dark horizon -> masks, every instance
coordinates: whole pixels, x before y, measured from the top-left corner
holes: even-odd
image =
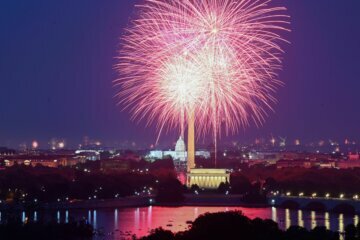
[[[1,31],[0,46],[0,77],[1,81],[0,96],[0,146],[17,147],[22,143],[30,144],[32,140],[38,140],[42,149],[53,138],[66,139],[69,146],[75,147],[86,136],[109,145],[126,141],[148,146],[156,141],[157,133],[154,127],[146,128],[144,122],[139,123],[131,122],[128,111],[121,111],[114,98],[115,92],[112,82],[116,77],[113,67],[120,42],[119,38],[134,10],[134,4],[142,1],[126,0],[60,2],[15,0],[2,0],[0,4],[0,27]],[[256,138],[286,137],[291,141],[298,139],[305,142],[331,139],[343,143],[345,139],[360,142],[360,111],[357,110],[360,69],[360,28],[359,1],[354,0],[343,2],[332,0],[283,1],[277,0],[273,4],[286,6],[291,19],[291,32],[287,37],[292,44],[284,45],[285,51],[283,65],[283,71],[279,72],[279,78],[286,84],[278,90],[276,95],[278,102],[262,127],[257,128],[254,124],[231,137],[222,137],[223,141],[251,142]],[[166,134],[161,134],[160,143],[171,146],[178,136],[176,130]]]

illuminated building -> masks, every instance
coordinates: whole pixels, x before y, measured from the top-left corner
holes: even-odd
[[[348,159],[352,161],[360,160],[360,154],[358,153],[349,153],[348,155]]]
[[[266,161],[271,164],[275,164],[278,160],[280,160],[282,156],[278,153],[274,152],[249,152],[249,160],[256,161],[254,160],[259,160]]]
[[[0,156],[10,156],[15,154],[15,150],[12,150],[4,147],[0,147]]]
[[[186,162],[188,154],[186,150],[186,146],[184,141],[182,137],[180,136],[176,143],[174,152],[173,150],[166,151],[158,150],[153,150],[145,157],[148,159],[162,159],[168,156],[169,156],[175,161]],[[210,157],[210,152],[208,151],[204,151],[200,150],[195,152],[195,156],[204,157],[202,158],[209,159]]]
[[[79,156],[86,158],[86,160],[93,161],[101,160],[100,159],[100,152],[102,151],[92,150],[76,150],[75,153],[78,157]]]
[[[175,146],[175,155],[174,159],[182,161],[186,161],[187,156],[186,151],[185,143],[182,137],[180,136]]]
[[[17,155],[19,156],[14,156],[8,157],[4,159],[4,163],[5,167],[10,167],[15,165],[15,164],[35,167],[36,166],[41,166],[55,168],[62,166],[68,166],[70,167],[75,165],[79,163],[82,163],[86,160],[81,158],[76,158],[72,156],[52,155],[51,156],[45,155],[38,155],[34,156],[28,155],[30,156],[24,155]]]
[[[200,188],[209,189],[217,189],[221,183],[229,183],[230,181],[230,173],[225,169],[190,169],[190,172],[188,172],[187,177],[187,187],[192,187],[190,186],[196,185]]]
[[[336,167],[340,169],[345,169],[360,168],[360,160],[341,160],[336,163]]]
[[[208,189],[217,189],[221,183],[230,183],[230,173],[225,169],[206,169],[196,168],[195,161],[195,154],[196,156],[195,147],[195,117],[193,111],[189,118],[188,133],[188,149],[187,154],[188,152],[187,163],[187,187],[191,187],[192,185],[196,185],[201,188]]]

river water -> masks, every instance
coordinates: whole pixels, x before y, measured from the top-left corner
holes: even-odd
[[[356,225],[359,221],[359,215],[338,214],[325,212],[283,209],[277,208],[253,208],[231,207],[165,207],[152,206],[148,207],[109,209],[87,210],[70,210],[37,212],[21,212],[19,217],[24,221],[37,221],[41,219],[62,222],[66,222],[73,218],[77,220],[85,219],[97,229],[106,234],[101,237],[96,237],[97,240],[102,239],[115,240],[126,239],[130,239],[133,234],[140,237],[148,234],[150,230],[160,227],[176,232],[185,230],[189,227],[187,222],[192,221],[200,215],[209,212],[215,212],[237,210],[241,210],[244,214],[250,218],[272,219],[278,223],[281,229],[286,229],[293,225],[297,225],[311,229],[317,226],[324,226],[330,230],[343,232],[347,224],[353,223]],[[4,213],[0,213],[0,221],[5,219]]]

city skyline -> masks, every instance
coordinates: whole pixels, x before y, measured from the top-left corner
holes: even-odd
[[[0,54],[0,76],[2,83],[0,98],[0,146],[16,147],[23,142],[30,143],[33,139],[46,144],[53,137],[65,139],[70,146],[75,146],[86,136],[103,141],[107,145],[111,143],[128,141],[148,145],[155,142],[157,134],[154,127],[146,128],[143,123],[138,124],[129,120],[129,114],[116,105],[112,83],[117,75],[112,68],[118,48],[118,40],[133,11],[134,1],[108,1],[102,4],[92,0],[85,5],[79,2],[70,5],[64,2],[49,2],[3,1],[0,10],[3,19],[0,23],[5,37],[0,39],[0,49],[4,54]],[[286,136],[290,139],[300,139],[305,142],[321,139],[333,139],[337,141],[352,140],[358,141],[360,113],[356,111],[357,92],[360,86],[360,82],[356,81],[360,73],[356,63],[360,50],[358,44],[360,37],[360,31],[356,26],[360,19],[356,12],[358,1],[347,5],[332,1],[321,0],[315,3],[311,1],[291,2],[283,3],[291,17],[291,31],[288,38],[292,44],[285,46],[284,67],[279,77],[286,84],[278,90],[278,102],[274,107],[276,113],[270,113],[264,125],[258,128],[253,125],[230,138],[222,137],[224,141],[238,140],[242,143],[259,137]],[[178,131],[161,135],[160,142],[174,142],[178,136]]]
[[[99,239],[186,240],[203,239],[292,240],[297,239],[360,240],[360,112],[357,108],[360,85],[360,27],[360,1],[316,0],[95,0],[58,1],[0,0],[0,239]]]

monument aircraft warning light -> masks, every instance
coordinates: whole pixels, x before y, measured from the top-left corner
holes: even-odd
[[[121,104],[132,112],[133,119],[144,120],[149,124],[156,124],[160,137],[161,131],[177,128],[183,137],[186,128],[188,132],[188,171],[195,167],[195,137],[211,136],[217,149],[217,140],[223,134],[236,133],[240,128],[248,126],[252,122],[258,125],[262,124],[275,99],[273,95],[280,82],[276,73],[281,67],[282,50],[280,44],[285,41],[279,34],[288,30],[289,18],[284,7],[270,7],[270,0],[158,0],[145,0],[137,8],[137,13],[122,37],[116,68],[120,76],[114,82],[119,91],[117,95]]]

